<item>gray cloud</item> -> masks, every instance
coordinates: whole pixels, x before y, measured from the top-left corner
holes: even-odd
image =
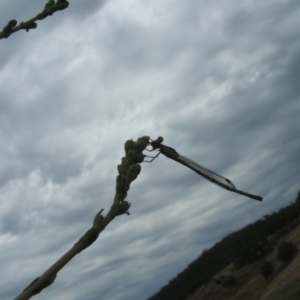
[[[154,139],[162,134],[165,143],[181,153],[229,178],[242,190],[264,196],[264,202],[260,203],[219,188],[191,171],[161,155],[151,164],[143,163],[140,177],[132,184],[127,200],[132,202],[131,215],[118,217],[106,229],[92,247],[83,252],[60,272],[54,285],[40,294],[36,299],[98,299],[100,295],[106,299],[145,299],[157,291],[199,255],[226,235],[293,201],[299,188],[299,156],[298,145],[299,111],[299,6],[296,0],[275,3],[271,1],[246,3],[233,1],[206,2],[192,1],[181,2],[105,1],[72,1],[69,8],[40,22],[36,31],[14,33],[9,39],[0,41],[0,206],[0,233],[2,277],[1,299],[11,299],[74,244],[91,225],[94,216],[102,207],[107,212],[114,196],[114,183],[126,140],[148,134]],[[0,4],[0,17],[4,26],[9,19],[26,20],[38,13],[43,5],[38,1],[21,2],[14,0]]]

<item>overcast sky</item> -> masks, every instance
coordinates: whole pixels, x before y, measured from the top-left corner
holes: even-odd
[[[0,299],[12,299],[70,248],[91,225],[95,214],[103,207],[108,212],[114,196],[115,181],[125,141],[147,135],[154,139],[163,135],[165,144],[175,148],[181,153],[227,177],[240,189],[264,197],[263,203],[227,191],[212,184],[190,170],[160,155],[152,164],[143,163],[141,175],[132,183],[127,200],[131,202],[130,216],[124,215],[114,219],[92,246],[73,259],[58,275],[54,284],[33,299],[80,300],[141,300],[150,297],[208,248],[228,234],[294,201],[300,186],[299,142],[300,112],[300,0],[235,1],[231,0],[107,0],[73,0],[67,9],[39,22],[36,30],[17,32],[7,39],[0,40],[0,275]],[[0,2],[1,29],[12,17],[23,22],[42,10],[43,5],[41,0],[12,0]]]

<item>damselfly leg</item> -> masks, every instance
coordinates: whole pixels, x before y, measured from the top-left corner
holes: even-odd
[[[148,162],[149,163],[155,160],[160,154],[161,153],[160,150],[161,143],[163,142],[163,138],[161,137],[159,137],[155,140],[150,139],[150,142],[148,146],[150,146],[153,148],[151,149],[146,149],[148,148],[144,149],[149,152],[158,151],[157,155],[153,156],[144,155],[145,158],[149,158],[149,160],[144,160],[144,162]]]
[[[144,158],[149,158],[151,159],[147,160],[144,159],[144,162],[150,163],[156,159],[160,154],[160,152],[158,152],[157,155],[153,156],[150,156],[144,155]]]

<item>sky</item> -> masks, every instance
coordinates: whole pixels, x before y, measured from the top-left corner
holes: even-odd
[[[117,167],[124,155],[124,141],[147,135],[154,139],[163,135],[165,144],[197,162],[227,177],[241,190],[264,197],[263,203],[222,189],[181,165],[161,155],[151,163],[143,163],[140,175],[131,185],[127,198],[131,203],[130,216],[122,215],[109,224],[92,246],[79,254],[59,272],[54,284],[33,299],[140,300],[149,298],[206,250],[230,233],[294,201],[300,186],[299,142],[300,112],[300,5],[298,0],[259,1],[209,0],[88,0],[72,0],[69,7],[39,22],[36,30],[17,32],[7,39],[0,40],[0,262],[0,299],[5,300],[14,298],[34,279],[40,275],[68,250],[92,224],[95,215],[102,207],[107,214],[114,196]],[[19,22],[29,20],[43,9],[41,0],[0,1],[0,20],[3,28],[13,18]]]

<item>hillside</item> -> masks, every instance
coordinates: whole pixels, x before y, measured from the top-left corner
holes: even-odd
[[[295,201],[284,207],[228,235],[209,249],[205,250],[199,257],[188,265],[185,270],[176,275],[172,280],[148,300],[161,300],[170,299],[174,300],[219,299],[252,299],[273,300],[274,295],[279,296],[277,289],[279,288],[284,290],[283,285],[286,287],[293,282],[295,276],[291,274],[300,271],[298,255],[290,264],[286,266],[277,260],[277,250],[278,244],[284,240],[293,242],[300,249],[299,233],[300,211],[300,190]],[[270,261],[274,266],[276,271],[273,277],[267,281],[261,276],[259,269],[264,260]],[[224,285],[224,280],[229,282]],[[300,300],[300,295],[296,299]],[[291,290],[290,286],[287,290]]]
[[[254,300],[300,300],[300,256],[298,252],[295,258],[290,263],[286,264],[278,260],[277,255],[277,247],[275,247],[272,252],[263,259],[258,261],[253,264],[245,266],[237,270],[232,263],[215,275],[213,280],[202,286],[185,300],[217,300],[221,299],[232,300]],[[300,250],[300,220],[297,220],[298,224],[296,228],[277,240],[275,244],[279,244],[283,241],[288,241],[294,243]],[[275,268],[275,272],[273,276],[267,280],[263,278],[260,272],[260,266],[264,260],[271,262]],[[222,279],[232,277],[236,279],[236,282],[232,282],[231,286],[222,283]]]

